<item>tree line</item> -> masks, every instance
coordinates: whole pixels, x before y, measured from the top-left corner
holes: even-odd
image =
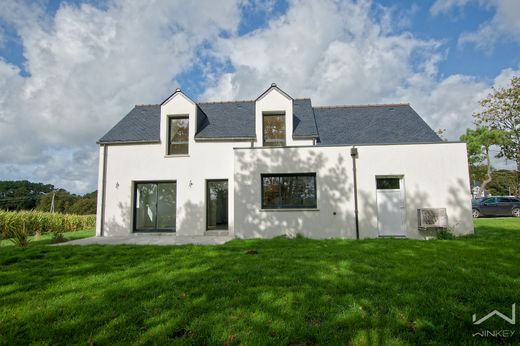
[[[480,101],[482,111],[473,114],[476,129],[467,129],[460,139],[467,143],[468,159],[472,184],[480,181],[479,195],[483,196],[489,193],[496,195],[520,195],[520,77],[512,77],[509,87],[494,89],[487,97]],[[505,170],[494,171],[491,163],[492,157],[509,159],[516,163],[516,170],[511,171]],[[493,148],[498,148],[495,153]]]
[[[82,195],[73,194],[64,189],[57,189],[51,184],[36,183],[25,180],[17,181],[0,181],[0,210],[16,211],[27,210],[50,211],[53,197],[54,194],[54,211],[59,213],[78,214],[83,215],[96,213],[97,193],[96,191]]]

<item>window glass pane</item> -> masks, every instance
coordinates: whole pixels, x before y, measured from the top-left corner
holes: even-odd
[[[399,189],[400,187],[400,179],[398,178],[377,178],[376,181],[376,188],[381,190],[382,189]]]
[[[157,192],[157,188],[155,184],[138,184],[137,187],[135,215],[136,215],[136,230],[153,230],[155,227],[156,216],[157,214],[156,208]]]
[[[297,174],[293,175],[284,175],[274,176],[270,175],[262,176],[263,191],[262,204],[262,208],[316,208],[317,205],[316,200],[315,174]]]
[[[207,229],[228,229],[228,181],[207,181]]]
[[[281,192],[280,177],[271,177],[263,177],[263,201],[265,206],[270,207],[275,207],[280,204],[281,199],[280,192]]]
[[[136,183],[136,195],[134,215],[135,215],[135,231],[171,231],[175,230],[176,222],[176,182],[167,182],[163,183]]]
[[[188,118],[171,118],[170,138],[171,142],[187,142],[189,137],[189,131]]]
[[[170,118],[170,140],[169,144],[168,153],[172,155],[184,154],[188,154],[189,128],[189,122],[187,116],[182,118]]]
[[[167,229],[171,230],[175,229],[176,225],[176,183],[158,183],[158,192],[157,215],[157,229]]]
[[[182,154],[188,154],[188,144],[170,144],[170,147],[169,154],[175,155]]]
[[[299,178],[301,182],[302,189],[301,190],[301,195],[302,205],[306,207],[316,207],[316,199],[315,180],[315,176],[301,176]]]
[[[263,130],[264,146],[281,146],[285,145],[285,115],[263,115]]]

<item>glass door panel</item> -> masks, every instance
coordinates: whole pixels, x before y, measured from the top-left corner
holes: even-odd
[[[214,180],[212,181],[207,181],[207,230],[218,229],[228,229],[228,184],[227,180]]]
[[[176,223],[176,182],[155,183],[151,182],[149,183],[136,183],[135,198],[135,208],[134,212],[135,218],[135,232],[175,231]]]
[[[136,220],[136,230],[145,231],[151,231],[155,229],[156,220],[157,214],[157,188],[156,184],[138,184],[136,188],[136,206],[135,210]]]
[[[176,183],[159,183],[158,186],[158,204],[157,229],[162,230],[174,230],[176,223]]]

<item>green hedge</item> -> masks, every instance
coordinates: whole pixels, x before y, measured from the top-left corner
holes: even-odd
[[[76,231],[95,227],[96,219],[96,215],[80,215],[53,213],[34,211],[0,211],[0,232],[4,238],[9,238],[13,231],[21,230],[25,227],[26,231],[31,235],[38,233],[42,234],[47,233],[56,233]]]

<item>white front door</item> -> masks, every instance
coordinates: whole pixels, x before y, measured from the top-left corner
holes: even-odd
[[[403,180],[399,177],[376,177],[376,184],[377,188],[376,191],[378,218],[378,227],[380,236],[402,236],[406,234],[403,226],[404,222],[404,212],[405,208],[404,199]]]

